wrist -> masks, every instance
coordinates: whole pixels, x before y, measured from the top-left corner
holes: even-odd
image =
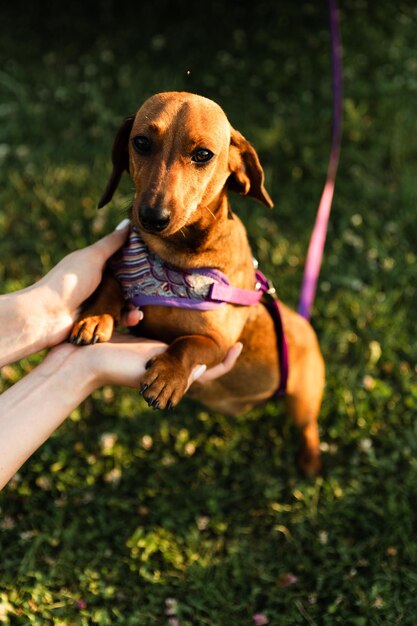
[[[41,301],[31,286],[23,290],[2,297],[9,299],[9,318],[7,326],[15,348],[8,357],[9,361],[17,360],[23,357],[36,352],[47,347],[46,340],[48,321]]]
[[[62,305],[62,300],[56,292],[48,284],[43,278],[40,282],[30,287],[22,293],[22,297],[27,304],[30,315],[27,316],[30,320],[32,331],[39,343],[40,349],[52,347],[60,343],[66,339],[71,329],[75,317],[69,312],[68,308]]]
[[[43,373],[46,377],[51,376],[58,376],[62,381],[62,386],[72,388],[79,404],[90,394],[101,386],[101,381],[99,376],[90,365],[90,359],[88,353],[90,347],[79,348],[68,343],[64,343],[52,349],[42,363]]]

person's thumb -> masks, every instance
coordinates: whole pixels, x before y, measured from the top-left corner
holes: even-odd
[[[106,260],[120,248],[122,247],[126,240],[130,229],[130,221],[126,219],[119,224],[113,232],[107,235],[96,242],[93,245],[97,252],[103,255],[103,259]]]

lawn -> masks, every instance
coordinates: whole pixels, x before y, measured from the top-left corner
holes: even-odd
[[[344,66],[343,144],[332,217],[313,318],[326,361],[327,386],[320,420],[324,471],[315,481],[303,478],[296,469],[297,433],[275,401],[236,419],[213,413],[187,400],[168,415],[150,410],[134,390],[104,388],[86,401],[20,471],[0,496],[0,623],[13,626],[192,626],[415,625],[417,621],[417,345],[415,341],[417,206],[417,9],[413,1],[340,2]],[[183,89],[211,97],[223,106],[231,121],[258,149],[275,207],[271,211],[237,195],[231,201],[246,223],[254,251],[264,271],[273,279],[283,300],[296,307],[307,246],[326,171],[331,129],[331,75],[326,2],[189,3],[180,0],[174,13],[168,0],[152,3],[102,1],[80,4],[29,3],[18,0],[1,9],[0,70],[0,287],[2,294],[31,284],[70,250],[86,245],[114,227],[124,215],[133,189],[127,177],[110,206],[99,212],[95,209],[110,170],[110,146],[119,123],[153,92]],[[38,363],[42,354],[1,369],[0,390],[5,390]]]

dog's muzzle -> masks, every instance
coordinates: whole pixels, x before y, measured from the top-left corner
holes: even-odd
[[[161,232],[167,228],[171,220],[171,212],[167,209],[163,207],[152,207],[148,205],[142,205],[139,210],[139,219],[142,226],[147,232]]]

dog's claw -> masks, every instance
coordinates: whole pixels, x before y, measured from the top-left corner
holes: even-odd
[[[143,392],[141,392],[144,399],[148,405],[150,407],[151,407],[154,400],[154,398],[152,397],[147,397],[143,395]]]
[[[169,400],[166,407],[167,410],[172,410],[173,406],[173,404],[171,400]]]
[[[79,346],[84,344],[82,337],[83,329],[84,331],[85,324],[83,324],[78,330],[77,334],[73,335],[71,335],[68,339],[69,343]]]
[[[144,392],[148,389],[149,385],[145,383],[143,383],[140,388],[139,391],[139,393],[143,395]]]
[[[148,401],[148,403],[149,407],[155,409],[158,403],[157,398],[151,397]]]

